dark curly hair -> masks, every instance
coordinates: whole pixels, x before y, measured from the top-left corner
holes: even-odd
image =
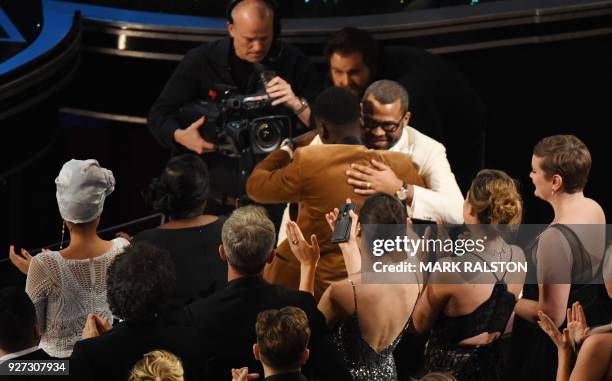
[[[144,322],[152,320],[163,308],[169,297],[174,291],[176,284],[175,266],[169,254],[165,251],[145,243],[135,243],[125,249],[123,253],[118,255],[107,270],[107,297],[110,308],[114,315],[131,322]]]
[[[349,54],[355,52],[361,53],[365,64],[374,72],[378,64],[379,47],[377,42],[369,32],[352,27],[345,27],[332,35],[324,48],[324,56],[329,60],[334,53],[339,53],[343,55]]]
[[[154,211],[163,213],[173,219],[184,219],[193,218],[203,213],[204,208],[210,192],[210,179],[207,166],[199,156],[192,154],[184,154],[170,159],[161,175],[153,179],[148,189],[144,194],[145,201]]]

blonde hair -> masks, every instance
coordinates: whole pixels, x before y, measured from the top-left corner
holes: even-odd
[[[155,350],[145,354],[143,358],[133,368],[130,373],[128,381],[184,381],[184,371],[180,359],[171,353],[163,350]]]
[[[476,213],[479,223],[493,225],[493,230],[499,232],[495,225],[505,224],[516,225],[521,223],[523,210],[522,205],[522,199],[515,182],[509,175],[502,171],[491,169],[483,169],[478,173],[476,177],[472,182],[469,192],[468,201]]]

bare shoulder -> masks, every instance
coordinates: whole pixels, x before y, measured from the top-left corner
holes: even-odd
[[[526,258],[524,252],[522,248],[516,245],[509,245],[511,250],[512,250],[512,260],[515,262],[521,262],[526,260]]]
[[[596,223],[605,223],[605,214],[602,207],[594,200],[590,198],[585,198],[583,201],[583,205],[581,205],[584,209],[581,208],[584,214],[594,219]]]
[[[608,333],[595,334],[588,337],[584,342],[581,347],[580,352],[585,351],[585,353],[590,353],[602,351],[612,352],[612,333],[608,332]]]

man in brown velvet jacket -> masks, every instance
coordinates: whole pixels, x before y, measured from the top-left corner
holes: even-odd
[[[325,144],[307,146],[296,149],[287,144],[273,152],[256,167],[247,182],[247,194],[253,200],[260,203],[299,203],[297,222],[306,238],[315,233],[320,246],[321,254],[315,279],[315,298],[319,298],[331,282],[346,278],[347,274],[339,246],[330,242],[332,233],[325,219],[325,214],[342,205],[348,197],[357,204],[357,212],[366,198],[353,192],[353,186],[347,183],[346,172],[352,163],[366,165],[375,160],[389,166],[404,183],[419,185],[424,184],[411,160],[404,153],[367,149],[361,142],[361,126],[359,118],[359,103],[349,90],[333,87],[325,90],[316,99],[313,110],[319,135]],[[264,277],[268,282],[294,289],[298,288],[300,277],[300,264],[291,251],[288,240],[284,240],[278,247],[278,252],[273,262],[265,268]],[[398,184],[398,192],[405,185]]]

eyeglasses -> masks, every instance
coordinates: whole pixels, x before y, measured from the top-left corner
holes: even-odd
[[[362,116],[363,126],[366,131],[372,130],[378,127],[380,127],[386,132],[392,133],[396,131],[401,125],[401,121],[402,121],[406,114],[404,114],[397,122],[393,121],[381,121],[366,117]]]

